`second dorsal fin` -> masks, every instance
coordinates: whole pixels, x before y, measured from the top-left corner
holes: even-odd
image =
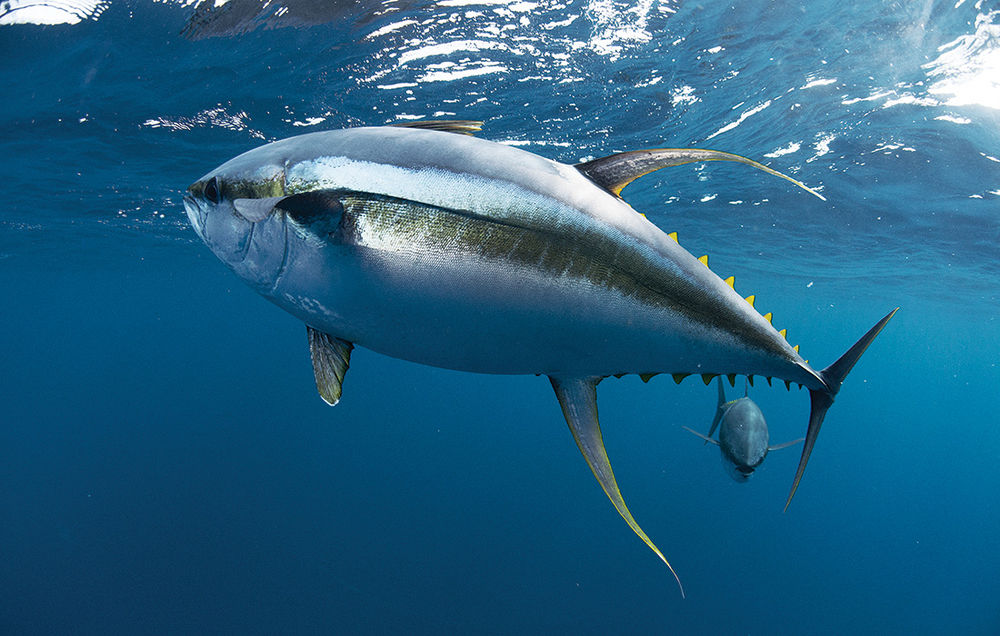
[[[469,135],[473,135],[481,130],[483,125],[482,121],[462,120],[420,120],[416,121],[399,122],[390,124],[389,126],[425,129]]]
[[[688,148],[662,148],[623,152],[576,165],[576,168],[593,181],[618,197],[623,188],[636,179],[661,168],[705,161],[732,161],[746,164],[789,181],[825,201],[822,195],[798,181],[766,166],[743,156],[719,151]]]

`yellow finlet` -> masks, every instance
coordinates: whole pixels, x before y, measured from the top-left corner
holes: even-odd
[[[650,373],[652,374],[640,374],[640,378],[644,383],[648,383],[656,374],[654,373]]]
[[[701,263],[707,267],[708,267],[708,255],[704,255],[698,258],[698,259]]]
[[[773,316],[771,312],[769,312],[763,315],[764,319],[768,321],[769,323],[772,322],[772,318]]]
[[[671,375],[676,384],[680,384],[684,379],[690,375],[686,373],[675,373]]]
[[[772,386],[772,377],[769,376],[765,378],[769,387]]]
[[[748,382],[751,387],[754,386],[754,376],[752,375],[748,375],[747,378]]]
[[[724,281],[726,284],[732,288],[734,288],[735,278],[734,276],[730,276]]]
[[[779,331],[779,333],[782,337],[787,339],[787,329],[783,329]]]
[[[735,387],[736,374],[728,374],[727,377],[731,386],[731,387]]]
[[[668,237],[672,239],[676,242],[679,243],[678,236],[677,232],[672,232],[668,234]]]
[[[755,295],[751,295],[747,297],[745,299],[753,308],[755,301]]]
[[[719,374],[711,374],[705,373],[707,374],[702,374],[702,378],[705,385],[709,385],[714,378]]]
[[[796,345],[792,347],[795,352],[798,353],[799,351],[799,345]]]

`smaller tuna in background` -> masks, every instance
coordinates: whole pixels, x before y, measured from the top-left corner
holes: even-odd
[[[768,452],[788,447],[803,441],[801,438],[775,446],[769,446],[769,434],[766,421],[758,405],[747,396],[731,401],[726,400],[721,376],[718,380],[718,405],[708,435],[703,435],[685,426],[686,430],[720,448],[723,465],[727,473],[737,482],[746,482],[757,467],[761,465]],[[719,428],[719,441],[711,438],[717,428]]]

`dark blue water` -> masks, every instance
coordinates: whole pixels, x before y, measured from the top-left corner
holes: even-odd
[[[75,3],[70,13],[17,1],[0,5],[0,157],[5,197],[0,228],[0,632],[23,634],[192,633],[477,634],[537,633],[818,634],[1000,633],[998,459],[1000,217],[1000,14],[988,2],[776,2],[454,1],[273,7],[233,0],[228,12],[173,3]],[[832,409],[793,505],[782,513],[799,452],[775,451],[746,485],[728,479],[714,450],[680,428],[708,429],[716,391],[698,381],[608,379],[599,387],[604,439],[630,509],[674,565],[688,593],[681,599],[671,575],[615,514],[575,447],[545,378],[476,376],[415,365],[357,350],[341,403],[331,410],[316,396],[303,326],[244,286],[199,241],[185,219],[179,196],[188,184],[224,160],[264,142],[304,132],[422,117],[484,119],[484,135],[567,163],[643,146],[700,146],[747,154],[822,190],[827,203],[743,166],[678,167],[640,180],[625,190],[626,200],[736,283],[820,367],[834,359],[891,307],[903,307],[851,375]],[[808,411],[807,393],[757,385],[750,393],[767,415],[774,443],[803,435]]]

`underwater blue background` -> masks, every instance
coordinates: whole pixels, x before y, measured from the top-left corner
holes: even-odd
[[[997,388],[1000,384],[1000,11],[988,2],[722,2],[582,0],[313,3],[49,2],[14,0],[0,5],[0,165],[5,183],[0,236],[0,632],[14,634],[383,633],[1000,634]],[[757,158],[823,191],[825,203],[784,182],[738,165],[683,166],[644,177],[624,191],[625,200],[737,283],[817,367],[828,365],[890,308],[902,308],[856,367],[831,410],[794,503],[782,514],[799,450],[775,451],[745,485],[724,475],[717,452],[680,428],[708,429],[717,390],[695,378],[607,379],[599,390],[603,433],[622,491],[638,521],[671,561],[688,592],[682,600],[671,575],[616,514],[580,456],[545,378],[480,376],[435,369],[356,350],[340,405],[331,409],[316,395],[303,326],[240,283],[195,236],[182,212],[182,189],[220,162],[267,141],[305,132],[417,118],[485,120],[482,136],[571,163],[624,150],[668,146],[711,147]],[[773,444],[805,434],[808,393],[758,382],[749,392],[768,417]]]

